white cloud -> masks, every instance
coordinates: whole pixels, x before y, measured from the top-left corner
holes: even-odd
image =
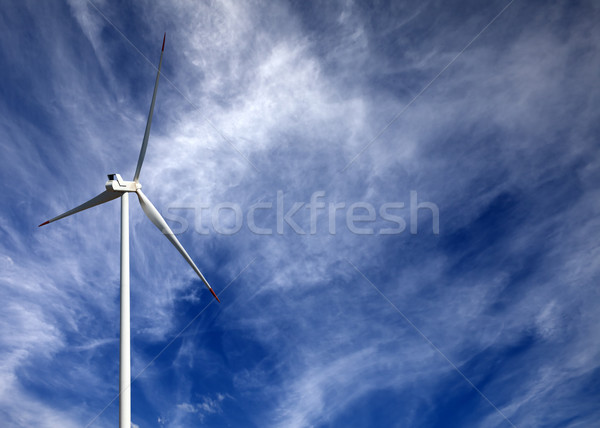
[[[193,414],[202,423],[207,415],[217,414],[222,412],[222,403],[228,396],[218,393],[213,396],[203,396],[197,403],[181,403],[176,406],[178,410],[184,413]]]

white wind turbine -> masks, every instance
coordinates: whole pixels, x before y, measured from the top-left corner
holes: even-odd
[[[42,226],[87,209],[121,197],[121,241],[120,264],[120,359],[119,382],[119,428],[131,428],[131,399],[130,384],[131,380],[130,363],[130,276],[129,253],[129,208],[128,197],[131,192],[136,193],[143,211],[152,222],[169,240],[177,249],[193,269],[218,302],[218,297],[158,211],[142,191],[139,179],[141,169],[147,148],[160,73],[166,36],[165,32],[153,95],[144,136],[133,181],[124,181],[119,174],[112,174],[108,175],[109,180],[105,184],[106,190],[97,196],[77,207],[39,225]]]

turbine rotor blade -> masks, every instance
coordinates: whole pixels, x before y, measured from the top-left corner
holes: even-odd
[[[105,191],[88,201],[66,212],[43,223],[38,226],[39,227],[61,219],[79,212],[98,205],[108,202],[121,196],[123,194],[119,192],[113,192]]]
[[[164,219],[158,211],[142,191],[138,188],[137,193],[140,204],[144,212],[152,222],[169,240],[176,248],[200,278],[218,302],[220,301],[211,286],[197,267],[189,255],[173,233]]]
[[[160,74],[161,67],[163,56],[166,37],[166,32],[163,39],[163,42],[155,84],[153,95],[144,136],[133,181],[138,182],[147,147],[155,103]]]

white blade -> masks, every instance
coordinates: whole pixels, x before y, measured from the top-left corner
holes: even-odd
[[[197,267],[171,230],[166,222],[155,207],[139,188],[137,191],[138,198],[143,210],[147,216],[152,222],[170,241],[177,249],[194,270],[206,286],[210,291],[217,301],[221,302],[203,275]]]
[[[87,209],[104,203],[120,197],[123,194],[119,192],[114,192],[104,191],[104,192],[88,201],[80,205],[75,208],[45,222],[39,225],[39,227],[61,219],[71,215]]]
[[[142,145],[134,177],[134,181],[138,182],[147,147],[150,131],[153,113],[157,92],[160,74],[161,67],[163,56],[166,37],[166,32],[163,39],[163,42],[155,84],[154,90],[149,113],[146,127]]]

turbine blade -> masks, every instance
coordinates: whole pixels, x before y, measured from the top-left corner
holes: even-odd
[[[114,192],[104,191],[104,192],[84,203],[64,213],[41,224],[37,227],[39,227],[61,219],[71,215],[95,206],[99,205],[117,198],[123,194],[120,192]]]
[[[218,302],[220,301],[210,285],[195,264],[184,248],[173,233],[164,219],[150,201],[139,188],[136,193],[137,193],[139,201],[143,210],[147,216],[152,222],[169,240],[176,248],[197,274]]]
[[[134,177],[134,181],[138,182],[147,147],[155,103],[160,74],[161,67],[163,56],[166,37],[166,32],[163,39],[163,42],[155,84],[154,90],[149,113],[147,123],[143,140]]]

